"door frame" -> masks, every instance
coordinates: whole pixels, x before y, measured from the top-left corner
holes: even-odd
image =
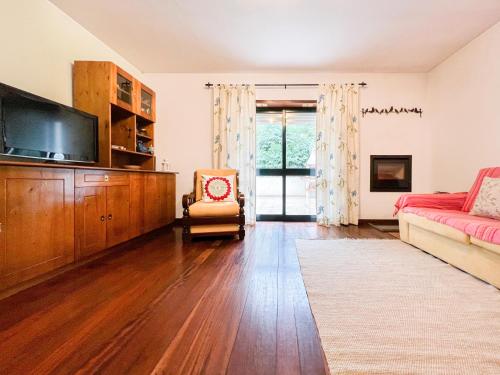
[[[286,168],[286,112],[303,112],[316,113],[316,106],[300,107],[281,106],[279,107],[257,107],[257,113],[277,113],[281,112],[282,118],[282,166],[280,169],[268,168],[256,168],[256,176],[282,176],[282,214],[256,214],[256,221],[278,221],[301,222],[312,222],[316,221],[316,215],[286,215],[286,176],[316,176],[316,168]],[[256,201],[258,198],[256,195]]]

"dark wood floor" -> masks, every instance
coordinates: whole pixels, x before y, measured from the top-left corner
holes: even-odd
[[[255,228],[250,228],[244,241],[228,240],[199,240],[187,245],[182,243],[179,230],[161,232],[134,241],[119,251],[0,301],[0,374],[71,374],[75,373],[130,374],[236,374],[240,375],[297,374],[317,375],[328,373],[324,363],[323,353],[300,273],[294,242],[298,238],[392,238],[369,227],[321,228],[312,223],[258,223]]]

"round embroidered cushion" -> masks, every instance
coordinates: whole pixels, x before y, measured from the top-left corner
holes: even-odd
[[[205,195],[210,199],[214,201],[223,201],[229,197],[231,193],[231,184],[228,178],[222,177],[210,177],[207,181],[205,185]]]

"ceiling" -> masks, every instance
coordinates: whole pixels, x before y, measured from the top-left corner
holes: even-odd
[[[478,35],[500,20],[500,0],[220,0],[51,0],[54,4],[144,72],[242,72],[311,71],[367,72],[426,72]]]

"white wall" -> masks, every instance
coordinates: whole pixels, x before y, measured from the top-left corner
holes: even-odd
[[[361,91],[361,107],[387,107],[394,106],[423,107],[424,113],[422,119],[415,114],[387,115],[370,114],[361,119],[361,218],[380,219],[392,218],[393,205],[399,193],[369,193],[369,158],[371,154],[413,154],[413,192],[428,192],[430,188],[430,171],[431,155],[427,111],[424,105],[426,89],[426,74],[333,74],[329,73],[273,74],[205,74],[144,74],[145,81],[155,89],[158,95],[157,106],[156,150],[159,166],[163,158],[167,159],[173,169],[180,172],[177,185],[177,217],[181,216],[181,195],[192,190],[192,178],[194,169],[211,166],[212,115],[211,102],[211,91],[204,88],[205,82],[228,83],[284,83],[353,82],[366,81],[369,86]],[[257,99],[316,99],[317,90],[308,88],[294,89],[269,89],[263,88],[257,90]]]
[[[367,115],[361,122],[361,218],[390,218],[393,203],[399,193],[369,193],[369,154],[413,154],[413,192],[426,192],[434,190],[467,190],[479,168],[500,164],[500,22],[454,54],[427,74],[335,74],[331,73],[221,74],[144,74],[47,0],[0,0],[0,42],[2,49],[0,60],[0,81],[68,105],[72,104],[72,61],[79,59],[112,61],[145,81],[157,91],[158,99],[157,150],[159,166],[163,157],[180,173],[177,186],[178,196],[177,216],[181,215],[180,196],[191,189],[193,169],[211,166],[211,93],[202,86],[206,81],[233,83],[281,83],[356,82],[364,80],[369,84],[361,93],[361,107],[410,106],[424,107],[423,119],[413,115]],[[316,99],[316,89],[258,89],[258,99]]]
[[[68,105],[72,105],[72,62],[79,59],[113,61],[132,74],[140,77],[140,72],[123,58],[47,0],[0,0],[0,82],[7,84]]]
[[[434,189],[446,191],[466,191],[471,186],[478,169],[491,166],[500,166],[500,22],[451,56],[428,74],[428,111],[430,115],[432,146],[432,185]]]

